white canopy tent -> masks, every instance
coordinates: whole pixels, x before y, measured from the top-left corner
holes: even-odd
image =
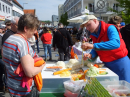
[[[80,23],[82,23],[84,19],[87,15],[82,15],[68,20],[67,21],[67,22]]]

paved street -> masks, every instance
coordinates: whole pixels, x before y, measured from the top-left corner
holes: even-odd
[[[59,58],[54,56],[57,54],[57,48],[55,52],[52,47],[52,61],[47,61],[46,63],[52,64],[50,63],[56,63],[58,59]],[[38,54],[41,58],[44,54],[44,51],[43,46],[41,40],[39,43],[40,51],[40,53]],[[9,93],[0,92],[0,97],[10,97]],[[46,58],[49,59],[49,58],[50,57]],[[37,50],[36,49],[36,51],[37,51]],[[43,58],[44,60],[44,57]]]

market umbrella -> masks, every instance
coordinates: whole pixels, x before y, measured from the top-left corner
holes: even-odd
[[[81,23],[85,20],[83,19],[88,15],[82,15],[68,20],[67,21],[67,22],[80,23]]]

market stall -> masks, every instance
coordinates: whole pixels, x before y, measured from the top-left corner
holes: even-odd
[[[54,66],[56,64],[47,64],[42,71],[43,86],[43,87],[41,91],[41,93],[57,93],[58,92],[63,93],[65,90],[63,83],[64,82],[68,80],[71,80],[71,76],[67,77],[61,77],[58,75],[53,75],[54,71],[46,71],[46,67],[50,66]],[[106,75],[99,75],[95,77],[100,81],[118,81],[119,79],[118,75],[113,72],[109,69],[105,67],[102,67],[109,73]],[[85,70],[89,68],[85,66],[84,68],[83,66],[83,70]]]

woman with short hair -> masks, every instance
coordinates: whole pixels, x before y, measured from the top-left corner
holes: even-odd
[[[22,78],[24,77],[14,74],[15,71],[18,67],[20,63],[26,77],[32,78],[40,72],[41,72],[45,64],[45,63],[42,65],[38,67],[34,67],[34,58],[38,57],[31,47],[31,46],[27,40],[27,39],[32,37],[36,32],[39,25],[39,23],[38,18],[33,15],[29,14],[24,14],[26,15],[21,16],[18,23],[18,29],[17,34],[12,35],[7,39],[6,40],[3,45],[3,55],[2,57],[5,64],[7,75],[7,84],[11,97],[39,97],[38,91],[36,87],[35,86],[34,80],[32,80],[31,84],[29,89],[26,87],[21,86]],[[32,95],[34,96],[31,96]]]
[[[121,23],[122,22],[122,18],[119,16],[112,16],[108,22],[110,24],[112,24],[116,25],[119,30],[120,30],[121,26],[120,22]]]

